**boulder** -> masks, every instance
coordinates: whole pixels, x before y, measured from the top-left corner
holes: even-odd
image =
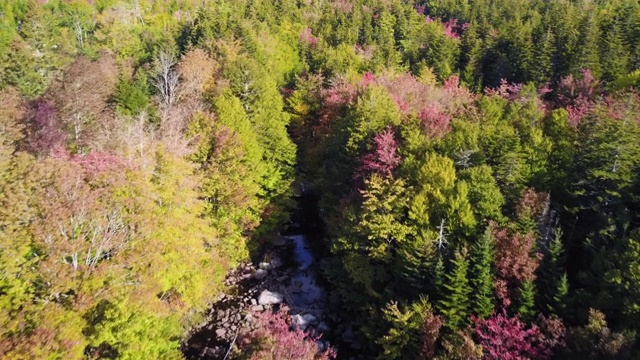
[[[262,262],[260,263],[259,264],[259,268],[265,270],[270,270],[272,269],[272,265],[270,263],[266,262]]]
[[[352,329],[349,327],[343,332],[342,336],[342,340],[347,343],[351,343],[351,342],[355,341],[355,335]]]
[[[321,332],[326,332],[330,330],[330,329],[329,325],[325,322],[323,321],[322,323],[321,321],[317,327],[317,330]]]
[[[282,294],[276,293],[278,292],[272,292],[267,290],[263,290],[258,299],[258,304],[261,305],[273,305],[282,303],[284,299]]]
[[[278,268],[282,266],[282,262],[280,258],[275,257],[273,258],[272,258],[270,263],[273,268]]]
[[[267,277],[268,273],[266,270],[262,269],[258,269],[253,276],[254,276],[255,279],[260,281]]]
[[[261,305],[254,305],[256,306],[252,306],[251,309],[252,312],[260,312],[264,311],[264,307]]]
[[[292,321],[295,326],[302,330],[306,330],[310,325],[317,323],[317,318],[313,314],[307,313],[308,314],[300,315],[302,314],[297,314],[292,316]]]
[[[215,333],[218,338],[224,338],[226,334],[226,330],[224,329],[216,329]]]

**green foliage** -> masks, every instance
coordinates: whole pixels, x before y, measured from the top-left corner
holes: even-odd
[[[452,268],[446,276],[446,281],[443,286],[446,291],[445,297],[438,303],[438,307],[445,319],[445,325],[450,331],[455,331],[466,325],[469,320],[468,316],[471,305],[470,297],[472,289],[469,283],[468,271],[469,263],[465,250],[455,252],[454,258],[451,261]]]
[[[146,78],[141,72],[134,80],[125,77],[121,77],[113,97],[113,101],[115,102],[118,112],[124,115],[137,115],[148,108],[149,103],[148,88]]]
[[[480,318],[487,318],[494,312],[495,304],[493,289],[494,284],[493,277],[492,264],[494,260],[493,238],[491,232],[491,228],[487,228],[484,233],[473,246],[471,254],[472,262],[472,281],[473,285],[472,300],[472,311]]]
[[[520,317],[523,321],[528,322],[532,320],[535,314],[535,290],[533,281],[527,280],[520,286],[517,302],[517,311],[520,315]]]
[[[424,298],[420,298],[419,300],[401,309],[396,302],[389,303],[383,310],[385,319],[388,323],[390,327],[388,333],[378,340],[383,349],[380,359],[405,359],[409,356],[417,359],[423,356],[432,356],[433,354],[426,353],[434,344],[439,334],[442,321],[438,316],[434,315],[428,299]]]

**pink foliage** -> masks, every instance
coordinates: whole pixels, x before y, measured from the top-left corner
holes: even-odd
[[[464,105],[473,102],[473,96],[466,89],[459,87],[459,82],[457,77],[451,77],[445,81],[445,87],[439,87],[434,85],[422,83],[409,74],[403,74],[395,77],[383,76],[376,79],[376,83],[386,88],[391,98],[397,105],[400,111],[404,115],[417,115],[425,108],[431,106],[435,106],[443,112],[450,114],[455,114],[465,109]]]
[[[313,46],[317,45],[319,39],[312,34],[312,29],[310,28],[306,28],[301,32],[300,37],[300,42],[303,44],[310,45],[308,46]]]
[[[274,313],[267,311],[267,312],[256,315],[257,326],[256,330],[245,335],[240,340],[240,345],[246,351],[252,348],[258,347],[251,355],[250,359],[255,360],[322,360],[335,358],[336,352],[331,348],[319,353],[316,342],[317,338],[301,330],[297,329],[292,330],[286,313],[282,312]]]
[[[445,22],[441,23],[444,29],[445,36],[449,38],[458,40],[460,37],[458,33],[458,31],[462,30],[460,26],[458,24],[458,20],[456,19],[450,19]]]
[[[457,75],[453,75],[448,78],[444,80],[443,85],[444,89],[448,91],[457,91],[460,87],[460,83],[459,78]]]
[[[419,118],[422,122],[423,129],[430,137],[435,139],[440,138],[445,135],[450,131],[450,121],[451,119],[449,115],[441,110],[437,105],[430,105],[420,111],[418,115]]]
[[[552,355],[550,343],[545,336],[535,324],[528,328],[518,317],[509,318],[504,310],[501,314],[494,315],[486,319],[472,317],[475,324],[475,334],[484,352],[484,359],[489,360],[523,360],[538,359],[542,360],[549,359]]]
[[[540,96],[544,96],[548,94],[549,93],[553,92],[553,90],[548,82],[545,82],[538,90],[539,97]]]
[[[534,236],[530,233],[523,235],[516,233],[511,234],[505,229],[500,229],[494,226],[493,235],[495,239],[496,252],[495,255],[495,264],[497,279],[494,286],[496,295],[504,307],[509,306],[512,298],[523,282],[535,279],[535,273],[542,255],[539,253],[533,254],[535,242]]]
[[[375,76],[371,73],[370,72],[366,72],[362,77],[360,81],[360,85],[362,88],[366,88],[368,86],[376,83],[376,80]]]
[[[64,148],[65,137],[57,110],[50,103],[41,99],[34,102],[31,107],[30,116],[30,125],[27,130],[28,131],[27,140],[27,146],[28,150],[36,154],[43,155],[49,155],[54,148]]]
[[[579,79],[575,79],[570,75],[560,80],[558,84],[556,100],[558,107],[565,107],[569,114],[569,121],[572,126],[577,126],[581,123],[582,119],[593,111],[595,107],[595,97],[598,84],[590,70],[582,69],[582,75]]]
[[[331,3],[331,6],[335,9],[343,13],[347,14],[352,12],[353,10],[354,4],[351,2],[347,0],[338,0]]]
[[[469,91],[469,90],[461,86],[460,85],[460,80],[457,75],[453,75],[443,81],[443,87],[450,95],[457,99],[465,99],[462,101],[470,101],[473,99],[473,95]]]
[[[329,88],[324,90],[321,95],[322,101],[322,110],[320,111],[319,126],[316,130],[323,130],[320,128],[327,128],[330,123],[339,113],[346,106],[354,102],[357,94],[357,90],[356,86],[345,80],[337,81]]]
[[[85,170],[86,174],[92,177],[102,173],[115,171],[124,168],[126,164],[125,160],[118,156],[102,151],[94,151],[82,156],[75,156],[71,159],[81,166]]]
[[[397,153],[398,146],[395,140],[393,129],[389,126],[383,131],[375,135],[374,140],[374,148],[372,152],[365,155],[360,159],[361,165],[356,173],[356,177],[360,177],[365,174],[373,172],[386,176],[390,176],[395,168],[399,165],[401,160]]]
[[[485,88],[485,94],[489,96],[499,96],[503,98],[511,101],[516,100],[520,98],[520,92],[523,88],[523,84],[509,84],[506,79],[501,79],[501,83],[500,86],[494,89],[489,88]]]

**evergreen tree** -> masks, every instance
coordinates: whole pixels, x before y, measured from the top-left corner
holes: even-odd
[[[472,289],[469,283],[468,272],[469,262],[467,258],[466,249],[456,251],[451,262],[452,268],[445,277],[446,281],[443,286],[446,292],[446,294],[443,299],[439,301],[439,308],[445,319],[445,325],[449,330],[454,331],[467,324],[469,317],[471,303],[470,298]]]
[[[521,319],[525,322],[530,322],[534,318],[535,312],[535,290],[533,281],[527,280],[520,286],[517,302],[517,311]]]
[[[492,268],[494,254],[493,245],[493,240],[490,228],[487,228],[484,233],[479,239],[473,247],[471,255],[472,260],[473,278],[472,312],[476,314],[478,318],[486,318],[492,314],[494,310],[493,275]]]

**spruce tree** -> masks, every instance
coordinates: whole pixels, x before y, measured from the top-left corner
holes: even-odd
[[[520,317],[523,321],[527,322],[531,321],[534,317],[535,313],[535,290],[533,281],[527,279],[520,288],[518,299],[518,306],[517,311],[520,315]]]
[[[450,330],[454,331],[465,325],[469,317],[471,287],[468,280],[468,272],[469,262],[466,255],[466,250],[464,249],[456,252],[452,261],[452,268],[449,273],[445,276],[446,280],[444,284],[444,288],[446,292],[445,298],[439,302],[441,312],[444,316],[446,320],[446,325]]]
[[[493,246],[493,241],[490,228],[487,228],[484,234],[473,247],[472,252],[474,289],[472,297],[472,311],[480,318],[486,318],[494,311],[493,276],[491,267],[493,262],[494,251]]]

